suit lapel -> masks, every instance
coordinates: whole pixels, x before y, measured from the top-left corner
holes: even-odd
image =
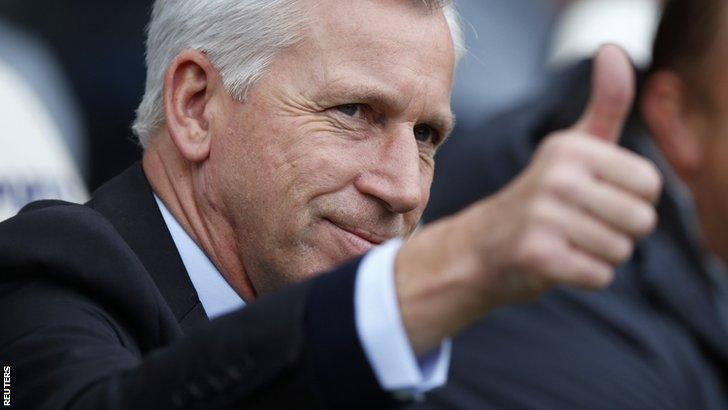
[[[208,321],[198,297],[153,196],[153,192],[143,171],[141,163],[137,162],[123,173],[105,184],[96,191],[88,205],[107,217],[127,243],[139,258],[167,302],[183,330]]]

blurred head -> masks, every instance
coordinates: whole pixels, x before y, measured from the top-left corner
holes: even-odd
[[[654,47],[653,66],[643,89],[641,107],[644,118],[664,156],[691,191],[698,209],[699,218],[709,246],[728,262],[728,161],[728,72],[725,68],[728,63],[728,9],[724,0],[672,0],[667,2]]]
[[[390,238],[410,233],[415,227],[428,200],[434,165],[433,154],[451,130],[453,120],[449,105],[453,71],[461,40],[453,8],[445,2],[418,0],[366,0],[353,3],[336,0],[217,1],[157,0],[149,31],[147,91],[134,127],[145,147],[145,171],[148,163],[161,163],[165,171],[148,174],[155,190],[161,177],[169,180],[181,209],[176,213],[190,219],[195,238],[230,282],[245,277],[254,294],[269,292],[327,269]]]

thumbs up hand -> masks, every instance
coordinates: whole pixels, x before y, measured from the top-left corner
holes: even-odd
[[[531,163],[514,181],[492,197],[485,199],[454,216],[423,228],[400,249],[395,266],[398,296],[405,326],[415,349],[424,352],[493,308],[534,298],[558,283],[594,290],[607,286],[613,278],[613,268],[630,259],[636,240],[650,233],[656,225],[655,203],[661,190],[661,177],[652,163],[616,144],[630,111],[634,94],[634,72],[624,52],[616,46],[603,46],[595,57],[591,100],[581,118],[572,128],[549,135],[537,150]]]
[[[621,133],[623,125],[629,114],[634,97],[634,72],[628,59],[620,48],[610,45],[605,45],[599,51],[595,57],[593,66],[591,99],[581,118],[572,129],[576,131],[586,133],[610,142],[617,142]]]

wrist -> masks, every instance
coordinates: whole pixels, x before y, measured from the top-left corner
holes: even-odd
[[[449,219],[430,225],[414,236],[400,248],[395,260],[395,280],[398,303],[405,329],[416,354],[421,355],[439,346],[444,339],[452,335],[483,314],[482,304],[472,286],[471,273],[474,265],[463,254],[464,247],[450,240],[455,238],[450,233],[455,220]]]

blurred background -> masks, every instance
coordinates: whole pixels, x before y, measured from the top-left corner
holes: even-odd
[[[0,219],[10,216],[25,203],[38,198],[61,198],[81,202],[98,186],[140,158],[141,153],[129,128],[142,95],[145,76],[144,57],[144,30],[152,4],[152,0],[0,0],[0,139],[8,149],[0,153]],[[458,118],[458,132],[476,127],[486,119],[535,95],[548,83],[551,72],[587,57],[604,41],[616,41],[627,49],[638,66],[647,64],[654,28],[659,13],[658,0],[457,0],[470,53],[459,66],[453,98],[453,108]]]

